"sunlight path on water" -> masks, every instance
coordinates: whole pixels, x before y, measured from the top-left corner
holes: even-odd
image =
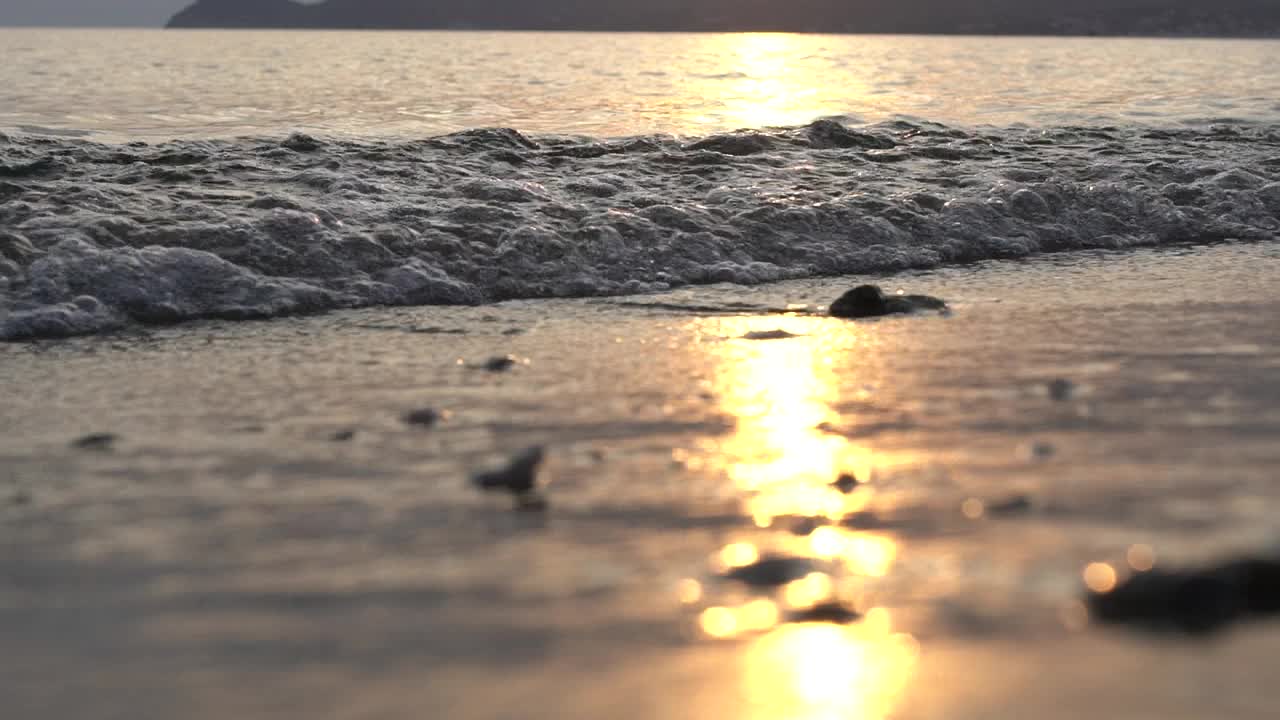
[[[739,317],[696,320],[693,331],[707,340],[708,362],[714,369],[711,384],[724,413],[736,419],[736,430],[726,438],[711,440],[686,458],[724,475],[741,494],[744,510],[759,528],[775,536],[756,543],[740,541],[727,544],[713,561],[723,573],[755,565],[768,556],[798,557],[814,562],[816,570],[780,586],[775,593],[708,607],[699,616],[700,629],[710,638],[742,638],[740,681],[752,718],[820,720],[846,718],[877,720],[888,717],[908,685],[917,662],[918,644],[910,635],[892,632],[890,610],[869,606],[866,584],[890,573],[897,555],[897,543],[888,536],[842,528],[840,520],[867,507],[875,491],[868,483],[879,461],[870,448],[823,429],[841,420],[833,405],[841,394],[834,361],[842,353],[863,355],[869,365],[880,361],[876,335],[862,326],[830,323],[827,319],[810,317]],[[824,604],[860,608],[862,616],[852,624],[787,622]],[[842,475],[860,480],[857,487],[835,487],[833,482]],[[788,532],[789,523],[815,523],[809,532]]]

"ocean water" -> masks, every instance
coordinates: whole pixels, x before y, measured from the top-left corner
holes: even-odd
[[[0,130],[39,128],[112,140],[267,136],[297,131],[348,136],[410,139],[483,127],[511,127],[526,133],[617,137],[661,133],[696,136],[745,128],[801,125],[826,116],[858,123],[908,118],[968,127],[978,125],[1047,127],[1078,124],[1199,126],[1213,122],[1271,121],[1280,115],[1280,77],[1274,71],[1279,41],[787,35],[413,32],[63,31],[0,29]]]
[[[369,305],[472,304],[506,299],[629,294],[721,281],[748,284],[811,276],[891,271],[1055,251],[1274,237],[1280,225],[1280,78],[1268,70],[1277,42],[796,36],[431,33],[304,33],[0,30],[0,313],[0,339],[61,336],[198,318],[255,318]]]
[[[1229,623],[1212,640],[1114,627],[1088,617],[1087,595],[1149,567],[1173,571],[1278,551],[1280,243],[1280,89],[1271,67],[1280,44],[1259,42],[770,36],[0,31],[0,340],[87,337],[0,344],[0,674],[8,718],[493,718],[995,720],[1274,718],[1277,627],[1241,606],[1273,591],[1222,573],[1211,597],[1154,598],[1141,610]],[[951,313],[848,322],[821,312],[855,276],[948,300]],[[531,446],[545,447],[546,512],[524,512],[476,490],[471,478]],[[774,554],[805,576],[757,588],[733,579]],[[422,407],[441,411],[431,429],[403,421]],[[843,472],[862,481],[847,494],[830,485]],[[491,373],[485,361],[510,354],[513,366]]]

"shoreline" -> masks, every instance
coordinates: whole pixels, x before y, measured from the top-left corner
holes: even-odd
[[[577,297],[543,297],[513,298],[474,303],[403,305],[369,305],[330,308],[279,315],[241,318],[199,317],[172,322],[164,321],[149,322],[133,320],[115,328],[81,334],[3,338],[0,344],[37,344],[89,338],[138,338],[163,329],[199,328],[201,324],[227,322],[265,323],[280,320],[307,318],[359,311],[393,311],[409,309],[495,307],[514,302],[544,302],[633,300],[642,307],[646,298],[663,298],[673,293],[732,287],[735,283],[707,282],[689,284],[661,290]],[[893,270],[871,271],[857,275],[837,274],[782,280],[771,280],[752,285],[737,285],[744,289],[809,281],[834,285],[840,282],[850,283],[849,287],[863,282],[888,284],[898,278],[943,271],[981,271],[985,268],[1010,262],[1035,262],[1062,258],[1069,261],[1073,255],[1089,261],[1100,256],[1118,256],[1134,253],[1179,253],[1204,248],[1275,244],[1278,238],[1222,238],[1122,248],[1074,248],[1042,251],[1014,260],[986,258],[955,262],[935,267],[910,267]],[[792,313],[810,317],[828,317],[825,303],[819,300],[805,305],[805,309],[790,310],[785,306],[749,308],[752,312],[777,315]],[[748,308],[728,306],[715,312],[727,315],[736,314]]]

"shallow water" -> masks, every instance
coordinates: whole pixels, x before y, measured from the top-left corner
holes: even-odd
[[[1280,41],[781,35],[765,34],[423,33],[0,30],[0,131],[24,128],[118,139],[282,135],[294,130],[351,136],[415,138],[482,127],[513,127],[527,133],[570,133],[606,137],[661,133],[696,135],[746,128],[801,125],[826,115],[870,123],[904,117],[964,126],[1103,124],[1176,126],[1221,120],[1274,121],[1280,114],[1280,79],[1272,69]]]
[[[805,280],[747,288],[723,284],[647,297],[508,302],[484,307],[373,309],[264,323],[202,322],[152,332],[0,346],[6,402],[0,409],[0,574],[0,620],[7,648],[0,662],[11,710],[62,717],[412,717],[442,707],[453,717],[1070,718],[1083,716],[1271,718],[1275,701],[1268,662],[1280,640],[1273,625],[1248,625],[1205,642],[1086,625],[1078,604],[1085,564],[1105,561],[1123,574],[1147,546],[1161,568],[1274,547],[1280,354],[1274,242],[1096,253],[898,274],[883,285],[947,298],[954,314],[856,322],[732,309],[823,305],[849,281]],[[530,515],[468,487],[467,474],[530,444],[548,445],[549,511]],[[761,551],[813,558],[817,574],[776,592],[751,592],[717,574]],[[852,625],[784,623],[785,616],[829,590],[866,614]],[[454,413],[432,431],[404,425],[401,413],[427,405]],[[106,430],[121,436],[109,452],[70,449],[76,436]],[[469,366],[503,352],[528,361],[497,375]],[[849,496],[826,487],[843,470],[868,482]],[[1070,397],[1053,398],[1050,380],[1071,380]],[[795,338],[746,339],[782,329]]]

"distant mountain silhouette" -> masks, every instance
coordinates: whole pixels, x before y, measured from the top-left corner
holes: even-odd
[[[170,19],[169,28],[292,28],[667,31],[771,31],[871,33],[1093,35],[1280,36],[1280,0],[891,0],[581,0],[330,0],[306,5],[291,0],[199,0]]]

